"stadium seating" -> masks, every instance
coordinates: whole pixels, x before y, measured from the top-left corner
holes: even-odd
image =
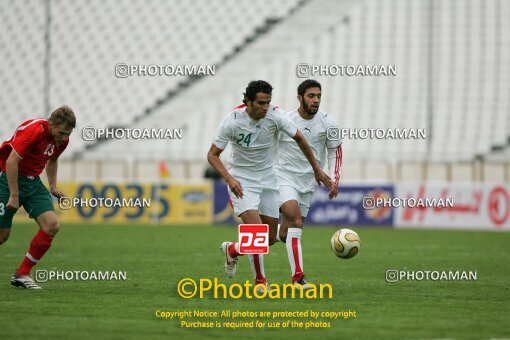
[[[219,0],[199,2],[152,0],[147,1],[137,0],[126,2],[95,0],[84,2],[53,0],[50,7],[50,50],[51,56],[49,68],[51,83],[49,91],[51,109],[67,102],[78,115],[78,131],[87,126],[126,126],[177,87],[187,77],[177,76],[115,78],[114,67],[118,63],[137,64],[198,64],[218,64],[267,20],[282,17],[296,4],[298,0],[273,1]],[[45,35],[46,9],[44,1],[33,1],[25,2],[5,1],[0,4],[0,41],[2,45],[0,56],[2,62],[0,106],[7,121],[0,125],[0,136],[6,139],[21,120],[35,116],[45,116]],[[83,149],[84,145],[80,137],[75,137],[70,149],[75,152]],[[251,17],[245,14],[254,13]]]
[[[508,63],[510,52],[502,33],[510,28],[503,16],[509,9],[506,3],[473,2],[471,6],[465,6],[455,1],[435,2],[433,28],[429,31],[428,4],[423,2],[399,0],[385,3],[370,1],[360,4],[347,1],[332,1],[310,2],[302,6],[268,34],[263,36],[221,69],[218,74],[191,88],[173,101],[168,102],[139,126],[145,126],[150,121],[186,127],[186,137],[198,143],[173,142],[168,145],[146,142],[127,146],[118,142],[97,149],[109,157],[119,153],[125,147],[131,150],[150,150],[155,156],[175,160],[196,160],[205,154],[215,129],[222,117],[234,106],[240,102],[242,89],[250,79],[259,78],[269,80],[275,86],[274,101],[289,109],[296,107],[295,88],[301,79],[296,77],[296,64],[305,62],[311,64],[372,64],[397,65],[397,77],[344,77],[316,76],[324,85],[323,109],[334,115],[343,128],[429,128],[427,134],[428,140],[371,140],[351,139],[345,141],[347,159],[462,161],[474,159],[477,155],[489,153],[493,145],[505,144],[510,131],[505,95],[508,91]],[[306,25],[308,12],[321,19],[313,25]],[[429,74],[433,75],[431,84],[427,83]],[[469,32],[470,40],[466,40],[465,32]],[[429,38],[433,41],[429,51]],[[428,125],[430,113],[432,125]]]
[[[66,102],[74,107],[80,118],[79,128],[90,126],[166,127],[183,129],[184,140],[159,141],[135,140],[109,141],[88,149],[79,136],[75,136],[72,150],[66,157],[78,156],[85,160],[166,160],[177,164],[181,162],[200,164],[199,174],[206,165],[205,156],[215,130],[222,118],[241,101],[244,88],[251,79],[265,79],[275,86],[273,102],[288,110],[296,107],[296,86],[304,79],[296,77],[296,65],[300,63],[330,65],[363,64],[397,65],[397,76],[380,77],[314,76],[324,85],[322,109],[332,114],[342,128],[428,128],[426,140],[388,140],[348,139],[344,140],[346,161],[422,162],[471,161],[481,155],[507,160],[506,156],[492,156],[491,151],[495,146],[507,146],[510,133],[510,117],[508,110],[510,87],[510,20],[510,2],[474,0],[467,3],[457,0],[427,2],[418,0],[366,1],[333,0],[305,1],[287,0],[283,2],[211,1],[198,4],[162,1],[135,1],[128,3],[96,0],[86,3],[52,1],[51,69],[51,106]],[[28,12],[13,1],[14,18],[0,11],[0,27],[3,31],[1,56],[11,65],[1,82],[6,90],[0,98],[7,122],[0,127],[0,132],[4,138],[21,118],[7,113],[16,112],[26,118],[43,111],[44,61],[44,3],[30,3],[34,10]],[[134,77],[122,79],[114,77],[114,64],[119,63],[219,64],[216,75],[202,79],[185,88],[178,84],[184,77]],[[274,26],[267,23],[274,18],[280,19]],[[169,99],[168,93],[173,91],[178,93]]]

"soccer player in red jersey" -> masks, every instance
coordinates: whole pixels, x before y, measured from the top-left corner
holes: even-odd
[[[30,274],[32,267],[37,264],[50,247],[53,239],[59,229],[59,225],[54,209],[50,193],[58,199],[65,196],[57,187],[57,178],[58,158],[66,148],[69,142],[69,137],[76,125],[76,119],[72,110],[67,105],[54,110],[49,119],[32,119],[24,122],[16,130],[12,138],[4,142],[0,147],[0,244],[4,243],[9,237],[12,225],[12,219],[19,207],[23,206],[29,215],[36,220],[40,229],[32,240],[28,251],[19,267],[11,278],[11,285],[31,289],[42,289],[33,280]],[[46,169],[50,192],[46,188],[38,176]]]

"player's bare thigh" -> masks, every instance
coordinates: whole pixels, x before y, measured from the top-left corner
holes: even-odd
[[[280,238],[283,242],[285,240],[287,235],[288,227],[291,226],[295,228],[302,228],[304,218],[301,214],[301,211],[297,200],[290,200],[285,202],[284,202],[280,208],[282,215],[282,222],[280,226]]]
[[[269,224],[269,242],[271,246],[276,240],[277,227],[278,223],[278,219],[268,216],[259,214],[258,210],[247,210],[239,216],[245,224]]]
[[[10,236],[11,228],[0,228],[0,245],[4,243],[8,240],[9,236]]]
[[[276,218],[264,215],[260,215],[263,224],[268,224],[269,226],[269,245],[271,245],[277,242],[276,235],[276,234],[278,230],[278,218]]]
[[[258,210],[247,210],[242,213],[239,216],[243,222],[243,223],[248,224],[261,224],[262,222],[261,218],[259,214]]]
[[[51,236],[55,236],[59,229],[59,224],[57,218],[57,217],[54,211],[46,211],[37,217],[36,220],[41,229],[47,234]]]

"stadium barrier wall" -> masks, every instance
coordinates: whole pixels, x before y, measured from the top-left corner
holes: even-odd
[[[454,207],[418,207],[412,208],[400,207],[395,209],[396,222],[395,227],[400,228],[439,228],[471,230],[495,230],[510,231],[510,185],[496,182],[492,183],[480,182],[453,183],[445,182],[404,182],[396,184],[396,193],[397,197],[418,199],[422,198],[452,198]]]
[[[82,223],[86,222],[105,223],[149,223],[172,224],[211,224],[213,219],[212,213],[213,209],[212,204],[213,188],[212,183],[205,181],[204,183],[188,184],[175,184],[171,182],[139,183],[141,182],[120,183],[106,182],[102,183],[96,182],[71,182],[59,184],[59,188],[71,198],[82,198],[89,204],[79,204],[69,209],[63,209],[59,206],[59,202],[54,198],[55,211],[62,223],[73,222]],[[134,202],[127,207],[103,206],[92,206],[90,198],[109,198],[113,200],[117,199]],[[20,209],[15,217],[15,221],[28,221],[29,217],[24,209]],[[151,204],[143,206],[143,199]],[[135,204],[138,197],[140,204]]]
[[[319,188],[315,191],[310,209],[305,223],[308,225],[325,225],[346,226],[353,225],[376,226],[394,226],[394,212],[391,208],[385,209],[364,210],[362,203],[363,197],[374,196],[393,197],[394,193],[394,189],[393,185],[352,185],[348,184],[341,187],[341,193],[335,200],[329,200],[328,195],[328,190],[324,188]],[[240,222],[240,218],[236,217],[230,204],[226,185],[223,181],[219,180],[214,183],[214,220],[216,223],[229,224],[236,224]]]
[[[339,197],[329,201],[327,188],[319,188],[315,192],[306,221],[306,225],[364,226],[407,228],[434,228],[474,230],[510,230],[510,185],[497,182],[425,182],[415,181],[390,184],[341,184]],[[192,183],[171,181],[116,183],[118,182],[70,182],[59,184],[60,188],[71,198],[81,198],[89,203],[79,204],[69,209],[62,209],[54,198],[55,211],[62,223],[72,222],[116,223],[193,224],[239,224],[240,219],[236,217],[230,204],[226,184],[221,180]],[[381,206],[370,209],[363,208],[363,197],[419,199],[424,198],[452,198],[454,203],[452,207],[403,207]],[[137,200],[150,199],[150,206],[144,206],[140,204],[128,207],[104,206],[92,206],[90,198]],[[15,216],[15,221],[29,221],[28,214],[21,208]]]
[[[347,227],[352,226],[382,226],[402,228],[421,228],[479,230],[510,230],[510,186],[499,182],[423,182],[415,181],[381,185],[373,184],[341,184],[339,196],[333,201],[329,200],[327,188],[316,189],[306,221],[306,225],[330,225]],[[452,198],[454,205],[448,208],[440,207],[405,207],[381,206],[370,209],[363,209],[363,197],[370,197],[387,199],[398,198],[413,198],[417,200],[421,198]],[[229,202],[226,184],[222,181],[216,181],[214,189],[214,219],[216,223],[238,224],[240,220],[235,216]]]

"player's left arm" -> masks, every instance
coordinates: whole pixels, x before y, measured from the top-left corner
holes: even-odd
[[[57,198],[59,199],[66,196],[65,195],[65,194],[57,188],[57,178],[58,162],[58,158],[53,158],[48,161],[48,162],[46,166],[46,173],[48,180],[49,185],[51,194]]]

